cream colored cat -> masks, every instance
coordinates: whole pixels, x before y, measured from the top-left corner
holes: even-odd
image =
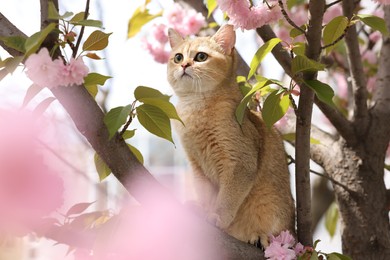
[[[269,236],[278,234],[285,229],[294,232],[294,205],[290,189],[289,175],[285,153],[281,138],[275,130],[266,127],[259,113],[247,110],[241,127],[235,117],[235,110],[243,97],[236,82],[236,70],[235,33],[232,26],[224,25],[213,37],[200,37],[192,39],[183,39],[175,30],[169,29],[169,39],[172,49],[168,65],[168,80],[179,98],[177,110],[185,125],[176,127],[193,169],[199,202],[207,213],[209,219],[226,232],[242,241],[254,243],[260,239],[262,245],[267,247]]]

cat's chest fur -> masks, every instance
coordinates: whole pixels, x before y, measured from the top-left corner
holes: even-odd
[[[198,99],[197,100],[187,101],[187,100],[179,102],[177,108],[179,116],[184,121],[184,126],[180,124],[176,124],[176,128],[186,149],[187,153],[191,160],[195,161],[207,177],[216,184],[219,178],[217,169],[218,161],[225,158],[224,151],[235,148],[234,140],[237,139],[237,133],[239,126],[234,116],[234,109],[236,105],[234,100]]]

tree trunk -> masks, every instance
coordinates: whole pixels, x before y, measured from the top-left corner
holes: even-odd
[[[358,153],[346,145],[346,143],[342,138],[338,143],[338,148],[334,156],[334,163],[329,165],[327,170],[332,176],[336,180],[344,184],[354,192],[349,192],[338,185],[334,185],[336,196],[339,206],[342,223],[342,237],[343,253],[355,259],[390,259],[390,229],[388,213],[386,205],[386,190],[383,177],[384,170],[383,155],[378,158],[377,154],[370,154],[366,152],[363,154]]]

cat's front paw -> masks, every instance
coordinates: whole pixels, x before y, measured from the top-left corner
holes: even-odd
[[[207,218],[208,222],[209,222],[221,229],[223,229],[223,230],[228,228],[233,220],[233,216],[231,216],[227,214],[220,214],[213,212],[211,213],[209,213]]]

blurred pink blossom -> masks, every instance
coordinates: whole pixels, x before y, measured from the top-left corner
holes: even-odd
[[[163,43],[167,43],[168,41],[167,31],[167,27],[165,24],[159,23],[161,24],[154,24],[151,31],[152,33],[152,35],[158,42]]]
[[[327,9],[326,8],[326,12],[324,14],[323,21],[324,23],[328,23],[334,18],[338,16],[339,16],[343,15],[342,8],[341,4],[336,4],[338,5],[334,5]]]
[[[375,76],[370,76],[372,77],[368,77],[367,82],[367,88],[369,92],[373,92],[375,89],[377,77]]]
[[[33,54],[28,57],[25,64],[26,66],[26,74],[33,82],[41,87],[55,88],[61,86],[69,86],[75,84],[79,85],[84,83],[84,78],[88,73],[89,69],[83,62],[82,58],[74,59],[72,58],[68,64],[64,64],[64,62],[59,58],[55,60],[52,60],[47,49],[43,47],[37,54]]]
[[[179,32],[183,37],[191,35],[196,34],[200,31],[200,29],[206,25],[206,21],[205,17],[201,14],[192,9],[183,8],[180,4],[174,3],[171,7],[164,10],[163,17],[165,20],[159,23],[153,24],[152,29],[150,35],[142,40],[145,48],[153,57],[156,62],[163,63],[167,63],[169,57],[168,44],[168,32],[167,28],[172,28]]]
[[[142,41],[143,41],[143,45],[146,50],[151,54],[156,62],[164,64],[165,62],[166,64],[169,58],[169,51],[166,50],[166,44],[163,44],[157,41],[151,41],[144,38]]]
[[[362,56],[362,59],[367,61],[368,63],[372,64],[376,64],[377,62],[377,57],[375,52],[371,50],[368,50],[364,52]]]
[[[1,111],[0,124],[2,127],[0,134],[0,234],[4,232],[14,235],[24,235],[40,225],[42,218],[48,215],[62,205],[64,188],[62,180],[56,172],[48,168],[45,164],[42,152],[37,142],[37,138],[41,135],[45,127],[46,123],[36,119],[32,113],[24,111],[14,112],[7,112]]]
[[[369,36],[369,38],[372,42],[376,43],[380,40],[382,39],[382,35],[381,32],[377,31],[372,32]]]
[[[152,189],[144,187],[142,190],[147,191],[152,198],[148,205],[124,205],[122,211],[108,221],[106,226],[102,226],[99,236],[104,237],[104,241],[111,241],[108,243],[101,243],[98,250],[81,250],[77,252],[77,260],[97,259],[108,260],[139,260],[144,259],[177,260],[181,259],[192,260],[198,260],[209,259],[222,260],[223,258],[215,247],[213,228],[203,220],[196,217],[185,208],[177,203],[164,199]]]
[[[235,0],[217,0],[218,4],[220,8],[223,12],[226,12],[229,17],[229,23],[234,24],[235,29],[239,28],[248,30],[257,28],[269,23],[276,21],[281,18],[281,14],[280,9],[277,3],[269,0],[269,4],[273,7],[270,8],[266,5],[261,3],[261,4],[255,6],[251,6],[248,0],[239,1]]]
[[[175,3],[169,8],[165,9],[163,17],[165,17],[167,22],[167,26],[176,30],[183,36],[192,35],[198,33],[200,29],[206,25],[206,21],[204,16],[200,13],[199,13],[192,9],[183,8],[180,4]]]
[[[348,84],[345,75],[341,73],[336,71],[333,75],[334,80],[335,78],[337,89],[337,95],[342,98],[346,99],[348,96]]]
[[[374,0],[372,1],[376,2],[380,4],[389,5],[390,4],[390,0]]]

